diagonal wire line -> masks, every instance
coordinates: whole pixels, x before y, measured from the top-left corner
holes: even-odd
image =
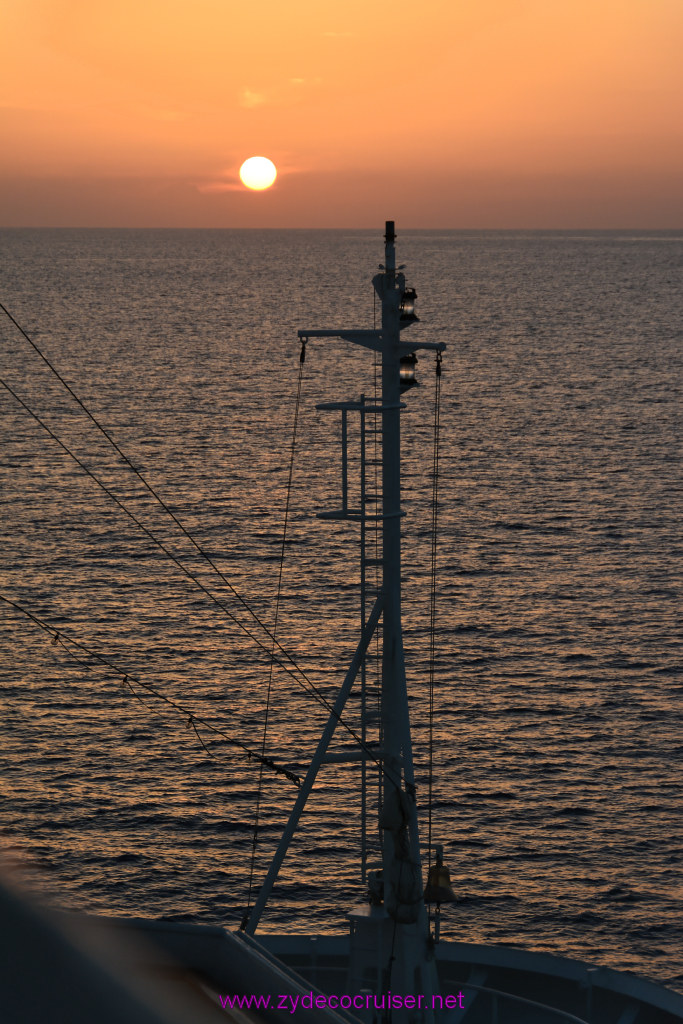
[[[296,663],[292,655],[284,649],[267,626],[250,606],[216,564],[208,553],[204,551],[173,511],[132,462],[106,429],[86,406],[59,372],[12,315],[1,301],[0,308],[60,382],[91,421],[103,435],[130,469],[138,478],[147,490],[172,519],[187,539],[218,575],[233,595],[264,632],[283,656],[299,672],[309,685],[313,685]]]
[[[171,517],[200,555],[207,561],[240,603],[270,639],[273,645],[301,676],[306,685],[301,682],[290,668],[272,654],[232,613],[142,524],[133,515],[92,473],[18,396],[3,379],[0,382],[24,408],[77,463],[165,553],[204,592],[264,651],[304,689],[308,692],[331,714],[335,714],[333,706],[324,696],[298,665],[293,657],[281,644],[216,565],[209,555],[203,550],[169,507],[128,458],[108,432],[85,405],[4,304],[0,300],[0,308],[25,339],[62,384],[83,411],[109,442],[154,498]],[[380,763],[360,737],[341,717],[337,716],[339,723],[361,747],[379,768]]]
[[[273,673],[275,662],[275,638],[277,634],[288,526],[297,434],[303,374],[306,350],[306,340],[302,339],[294,417],[283,527],[273,629],[273,645],[271,651],[261,747],[261,754],[265,752],[270,717],[273,682]],[[263,766],[261,766],[259,773],[253,829],[249,879],[247,915],[250,913],[253,890],[253,884],[257,850],[262,794]]]
[[[272,651],[240,621],[233,614],[228,607],[207,588],[136,516],[83,462],[25,402],[4,379],[0,378],[0,383],[25,410],[65,452],[149,538],[191,580],[263,651],[270,657]],[[281,660],[276,658],[276,662],[300,685],[306,690],[306,685],[299,680],[292,669]],[[315,692],[314,684],[298,669],[310,688],[310,692]]]
[[[432,467],[431,536],[430,589],[429,677],[428,688],[429,711],[428,756],[428,870],[432,865],[432,835],[433,789],[434,718],[435,700],[436,613],[437,589],[437,544],[438,506],[440,419],[442,360],[441,352],[436,353]]]
[[[252,750],[240,741],[235,739],[208,721],[199,716],[151,685],[118,667],[111,659],[94,651],[85,644],[56,627],[49,625],[22,605],[0,594],[0,600],[26,616],[53,638],[53,644],[60,644],[71,657],[76,657],[67,645],[72,646],[113,671],[122,678],[123,683],[150,711],[151,709],[133,689],[133,683],[159,699],[179,713],[186,717],[188,726],[192,728],[206,752],[215,757],[208,749],[198,731],[198,723],[203,728],[221,737],[231,745],[241,750],[261,765],[283,775],[298,786],[302,783],[299,776],[274,762],[271,758]],[[80,658],[75,659],[84,665]]]
[[[30,407],[23,400],[4,379],[0,378],[0,383],[44,430],[115,503],[178,567],[191,580],[263,651],[270,657],[307,693],[311,696],[329,713],[335,715],[339,723],[378,766],[379,762],[355,730],[339,715],[335,712],[333,706],[308,677],[299,669],[301,680],[289,665],[274,656],[273,652],[240,621],[236,618],[225,604],[221,601],[130,511],[111,490],[96,477],[92,472]],[[280,646],[273,637],[273,643],[281,650]]]

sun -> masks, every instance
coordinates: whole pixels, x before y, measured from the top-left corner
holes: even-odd
[[[277,174],[277,170],[273,162],[268,158],[261,156],[253,156],[245,161],[240,168],[239,174],[242,181],[247,187],[253,190],[263,190],[269,188],[275,181]]]

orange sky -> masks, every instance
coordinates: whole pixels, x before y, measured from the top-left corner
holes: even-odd
[[[683,0],[396,0],[391,4],[365,0],[119,0],[0,0],[3,59],[0,68],[0,221],[2,225],[289,227],[326,226],[375,227],[390,216],[406,227],[682,227],[683,218]],[[237,183],[240,163],[254,153],[270,157],[280,169],[276,186],[254,194]]]

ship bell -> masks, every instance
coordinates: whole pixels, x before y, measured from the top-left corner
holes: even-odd
[[[424,897],[426,903],[444,903],[455,902],[457,898],[451,884],[449,870],[443,863],[443,846],[439,844],[435,846],[436,851],[435,864],[430,867]]]

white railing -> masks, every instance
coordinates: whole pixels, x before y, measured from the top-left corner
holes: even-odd
[[[546,1014],[553,1016],[544,1021],[544,1024],[553,1024],[553,1020],[572,1022],[572,1024],[591,1024],[584,1018],[578,1017],[568,1012],[546,1004],[513,994],[481,985],[463,982],[462,986],[463,990],[475,990],[491,996],[491,1013],[490,1024],[502,1024],[499,1020],[499,1010],[500,1000],[512,1001],[541,1010]]]

